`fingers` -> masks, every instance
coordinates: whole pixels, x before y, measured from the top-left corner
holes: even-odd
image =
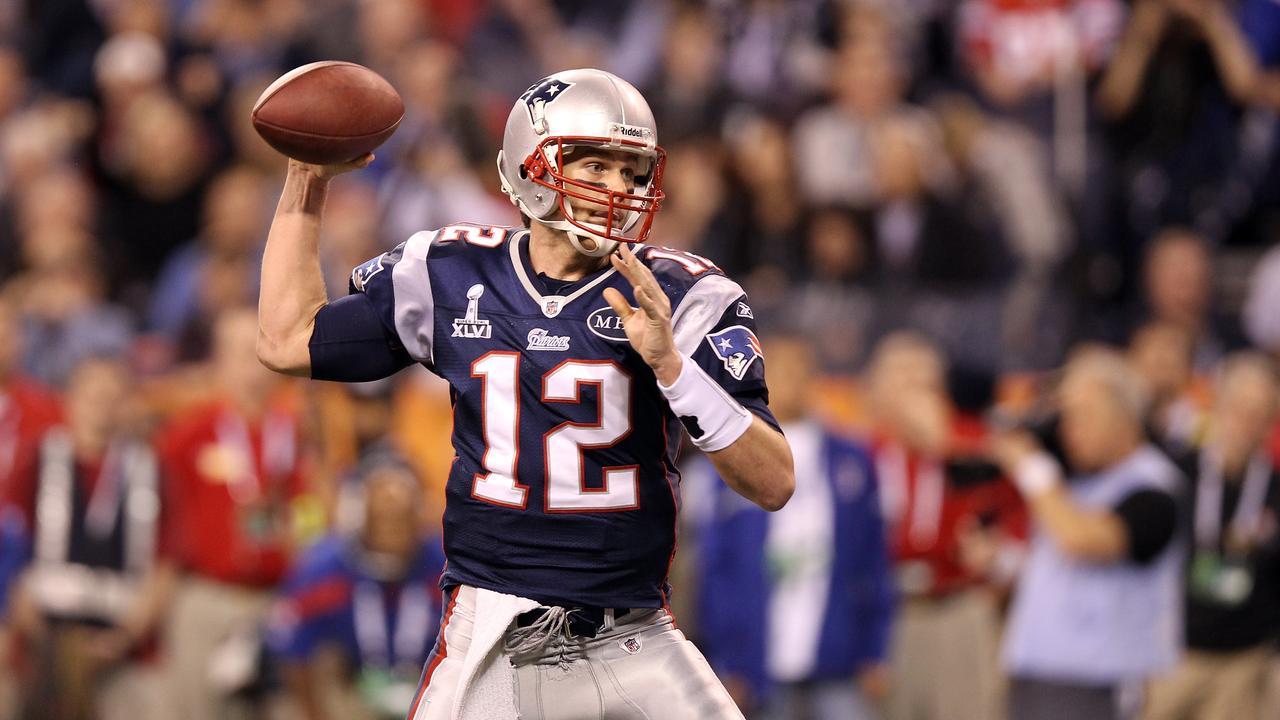
[[[662,317],[669,313],[669,301],[659,285],[651,270],[638,260],[628,244],[620,243],[615,254],[610,256],[613,266],[632,284],[638,304],[651,316]],[[643,294],[647,301],[641,299]]]
[[[605,299],[618,317],[624,322],[636,311],[627,302],[621,293],[617,290],[613,288],[606,288],[603,293]]]
[[[635,298],[640,307],[650,322],[661,322],[665,319],[664,308],[654,299],[649,291],[644,287],[640,287],[635,290]]]

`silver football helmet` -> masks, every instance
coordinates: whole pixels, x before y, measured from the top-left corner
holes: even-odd
[[[656,144],[656,126],[648,103],[631,84],[607,72],[592,68],[563,71],[539,80],[517,99],[507,119],[502,148],[496,160],[503,191],[529,219],[566,232],[577,251],[593,256],[603,256],[613,251],[619,242],[644,242],[663,198],[661,183],[666,153]],[[632,193],[613,191],[563,175],[565,151],[582,144],[637,153],[642,158]],[[572,205],[576,200],[604,207],[605,225],[575,219]],[[589,249],[581,243],[589,237],[595,244]]]

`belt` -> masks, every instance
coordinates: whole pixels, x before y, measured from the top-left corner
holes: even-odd
[[[574,636],[581,638],[594,638],[601,630],[605,629],[606,615],[611,614],[614,621],[618,620],[630,613],[632,608],[571,607],[567,609],[567,625],[570,633]],[[544,607],[528,611],[517,616],[516,621],[517,627],[527,627],[533,624],[543,617],[548,609]]]

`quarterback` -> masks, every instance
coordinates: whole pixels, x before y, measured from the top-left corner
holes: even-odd
[[[418,362],[450,383],[454,409],[454,459],[446,490],[444,537],[447,566],[441,581],[446,603],[437,645],[424,669],[408,718],[742,718],[698,651],[676,628],[667,606],[680,496],[676,456],[685,431],[734,490],[769,511],[783,507],[795,487],[790,450],[767,406],[763,350],[756,336],[753,312],[742,289],[705,258],[647,243],[653,219],[661,204],[664,156],[648,104],[630,84],[604,71],[586,69],[561,72],[538,81],[514,103],[496,162],[504,191],[525,217],[525,228],[463,223],[416,233],[398,247],[353,269],[349,296],[330,302],[325,295],[317,247],[326,186],[335,175],[367,165],[370,155],[342,165],[318,166],[292,161],[263,256],[258,357],[276,371],[326,380],[367,382]]]

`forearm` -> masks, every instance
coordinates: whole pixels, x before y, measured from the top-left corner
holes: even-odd
[[[1102,112],[1112,119],[1121,118],[1128,114],[1136,100],[1151,59],[1160,40],[1164,27],[1164,19],[1158,10],[1148,4],[1138,6],[1118,48],[1106,69],[1098,89],[1097,99]]]
[[[318,247],[322,213],[329,180],[319,176],[300,163],[290,161],[285,184],[268,236],[262,263],[259,304],[259,359],[277,372],[306,376],[311,368],[308,345],[316,315],[328,300],[319,258]]]
[[[1079,506],[1067,491],[1061,477],[1061,471],[1051,459],[1044,455],[1038,455],[1020,462],[1013,474],[1036,523],[1063,552],[1080,560],[1099,562],[1112,562],[1123,558],[1128,548],[1128,541],[1123,522],[1112,512],[1087,509]]]
[[[709,458],[722,478],[731,489],[765,509],[773,512],[784,506],[794,491],[795,482],[792,457],[789,445],[783,436],[758,417],[753,416],[753,421],[745,433],[724,449],[708,453]]]
[[[1204,31],[1224,88],[1232,99],[1243,104],[1253,101],[1256,93],[1259,73],[1256,60],[1253,53],[1230,11],[1222,4],[1215,4],[1208,9],[1204,24]]]

